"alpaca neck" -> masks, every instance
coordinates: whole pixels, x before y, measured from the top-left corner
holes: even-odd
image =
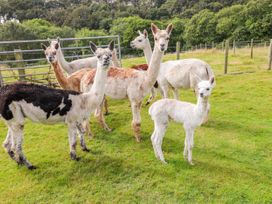
[[[152,55],[147,72],[147,75],[146,73],[144,81],[142,85],[142,88],[143,86],[144,90],[148,90],[152,88],[154,85],[157,79],[157,77],[159,73],[160,66],[162,57],[163,57],[164,52],[162,52],[158,49],[157,49],[155,45]]]
[[[200,117],[202,117],[206,114],[208,106],[208,98],[205,98],[198,96],[198,99],[196,107],[197,112]]]
[[[152,50],[149,39],[147,37],[147,44],[143,50],[147,64],[150,64],[151,59],[152,55]]]
[[[62,52],[61,48],[60,46],[57,52],[57,55],[58,61],[61,65],[62,69],[66,71],[68,74],[72,74],[72,71],[70,67],[68,62],[66,61]]]
[[[69,84],[67,79],[63,72],[61,67],[58,62],[57,63],[53,63],[52,66],[57,80],[60,86],[64,89],[69,89]]]
[[[94,82],[89,92],[85,94],[87,97],[88,105],[90,108],[95,106],[96,107],[101,103],[104,97],[105,91],[105,87],[107,76],[107,69],[105,69],[99,62],[96,69],[96,73],[94,78]]]

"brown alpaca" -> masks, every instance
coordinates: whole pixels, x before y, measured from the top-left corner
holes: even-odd
[[[159,71],[162,57],[167,49],[170,36],[172,29],[172,24],[167,26],[166,30],[160,30],[156,25],[152,24],[151,28],[155,41],[154,51],[153,51],[148,70],[146,71],[132,69],[114,68],[110,68],[108,74],[106,85],[105,95],[111,98],[116,99],[124,99],[128,98],[131,104],[133,118],[132,123],[132,127],[134,131],[134,135],[138,143],[141,139],[140,135],[141,117],[140,115],[141,105],[144,98],[150,92],[156,81]],[[89,90],[92,86],[93,77],[95,70],[93,70],[84,75],[81,81],[81,91],[85,92]],[[100,122],[104,122],[104,117],[100,109]]]

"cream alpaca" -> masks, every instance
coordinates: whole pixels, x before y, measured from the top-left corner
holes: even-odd
[[[70,148],[70,153],[71,159],[77,160],[76,151],[76,137],[79,133],[81,146],[84,151],[88,151],[84,139],[84,128],[82,127],[82,123],[89,118],[91,113],[100,105],[103,99],[105,90],[105,84],[107,76],[107,72],[111,62],[113,47],[113,43],[106,49],[99,48],[97,49],[95,45],[92,45],[95,54],[98,58],[97,65],[97,69],[93,85],[89,92],[81,94],[77,92],[64,90],[60,90],[32,84],[18,84],[8,85],[0,88],[0,115],[5,121],[8,127],[8,131],[6,139],[3,145],[12,159],[14,159],[18,164],[25,165],[30,169],[36,168],[26,159],[22,149],[24,122],[26,117],[36,123],[37,122],[47,124],[66,123],[68,127],[68,131]]]
[[[172,24],[167,26],[166,30],[161,30],[156,27],[153,23],[151,29],[155,40],[155,44],[151,59],[149,68],[147,72],[131,69],[111,68],[108,73],[108,76],[106,86],[106,90],[105,95],[115,99],[123,99],[128,98],[131,104],[132,112],[133,116],[132,125],[134,131],[134,135],[137,141],[140,142],[140,129],[141,119],[140,115],[141,105],[144,98],[150,91],[156,81],[159,72],[161,61],[165,50],[167,50],[169,38],[172,30]],[[81,82],[82,91],[87,91],[92,85],[93,77],[95,70],[86,75],[85,75]],[[105,122],[103,114],[102,115],[100,110],[100,121]]]
[[[61,66],[69,75],[81,69],[86,68],[96,68],[97,66],[97,58],[96,56],[87,58],[80,59],[69,62],[66,61],[62,52],[60,45],[60,39],[58,38],[55,40],[49,40],[50,45],[48,47],[43,44],[42,43],[42,48],[44,49],[46,57],[49,63],[54,63],[59,62]],[[115,49],[113,53],[112,60],[113,66],[119,67],[121,65],[120,64],[117,58],[116,51]]]
[[[214,77],[214,74],[210,66],[205,62],[201,60],[197,59],[186,59],[182,60],[168,61],[161,64],[161,68],[158,77],[158,83],[159,87],[162,91],[164,98],[168,98],[169,86],[173,89],[174,94],[174,98],[178,100],[179,98],[178,89],[182,88],[187,89],[191,88],[197,92],[197,83],[199,79],[203,80],[207,80],[212,77]],[[142,34],[139,30],[139,35],[131,42],[131,46],[134,48],[143,50],[144,52],[147,63],[149,63],[150,56],[152,51],[147,32],[145,29]],[[151,96],[149,100],[150,102],[155,96]]]
[[[198,83],[198,99],[196,105],[191,103],[183,102],[173,99],[162,99],[156,102],[150,107],[149,112],[151,117],[154,122],[154,131],[151,137],[151,139],[154,151],[156,157],[164,163],[166,163],[164,157],[162,150],[162,144],[165,133],[170,119],[174,120],[175,122],[182,123],[186,133],[185,143],[184,150],[184,158],[187,159],[190,164],[193,165],[192,158],[192,151],[194,144],[194,134],[195,128],[201,125],[208,111],[208,99],[214,86],[214,79],[213,77],[208,81],[202,81]]]

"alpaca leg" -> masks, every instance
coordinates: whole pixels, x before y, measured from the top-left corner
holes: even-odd
[[[82,124],[77,124],[77,129],[78,135],[80,139],[80,144],[83,151],[89,152],[89,150],[86,145],[84,135],[85,135],[85,131],[86,131]]]
[[[192,165],[193,165],[192,158],[193,141],[194,130],[190,128],[187,128],[185,129],[186,133],[186,138],[187,148],[188,158],[187,158],[189,163]]]
[[[184,144],[184,148],[183,155],[185,160],[189,159],[188,158],[188,150],[187,139],[185,136]]]
[[[79,160],[79,159],[76,155],[76,145],[77,141],[76,143],[77,128],[75,124],[68,124],[68,135],[69,139],[70,151],[70,156],[72,160]]]
[[[90,126],[90,122],[88,118],[87,120],[84,120],[82,124],[83,127],[86,133],[86,135],[90,136],[89,137],[89,138],[93,138],[94,136],[94,135],[91,130]]]
[[[24,165],[30,170],[36,169],[36,167],[31,164],[26,158],[22,150],[23,138],[23,133],[24,125],[19,123],[12,125],[12,130],[11,134],[12,134],[15,144],[15,153],[14,157],[16,162],[20,165]]]
[[[168,84],[166,84],[161,87],[163,93],[163,97],[165,98],[169,98],[169,89]]]
[[[177,88],[173,88],[174,98],[177,100],[179,100],[179,92]]]
[[[157,126],[156,130],[157,128],[156,134],[157,132],[157,136],[155,140],[155,146],[159,159],[164,163],[166,163],[164,157],[162,150],[162,144],[163,138],[165,134],[167,126],[167,122],[164,122],[164,123],[156,125]]]
[[[159,156],[155,145],[156,137],[157,137],[156,134],[156,130],[155,128],[151,136],[151,140],[154,152],[156,158],[159,159]]]
[[[108,115],[109,114],[108,105],[108,99],[107,101],[106,96],[104,96],[104,98],[103,102],[105,111],[105,115]]]
[[[140,112],[141,106],[141,102],[132,102],[131,104],[133,117],[132,126],[134,132],[134,136],[135,136],[137,142],[140,142],[141,138],[140,132],[141,120]]]
[[[100,107],[96,109],[95,117],[96,117],[99,123],[103,128],[105,130],[109,132],[113,131],[111,130],[113,129],[109,128],[105,121],[105,118],[103,112],[103,101],[100,105]]]
[[[151,94],[149,98],[146,103],[146,105],[149,105],[151,102],[156,96],[156,91],[154,87],[152,87],[151,92]]]
[[[6,138],[3,144],[3,148],[4,147],[11,158],[12,159],[14,160],[15,159],[14,156],[15,145],[12,135],[12,131],[10,127],[9,126]]]

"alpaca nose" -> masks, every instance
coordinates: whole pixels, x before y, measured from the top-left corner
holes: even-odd
[[[202,93],[200,93],[200,96],[203,97],[205,95]]]
[[[165,49],[165,44],[160,44],[161,50],[164,51]]]
[[[50,56],[49,55],[48,59],[51,63],[53,60],[54,59]]]
[[[130,45],[133,49],[134,47],[134,43],[132,42],[131,41]]]

